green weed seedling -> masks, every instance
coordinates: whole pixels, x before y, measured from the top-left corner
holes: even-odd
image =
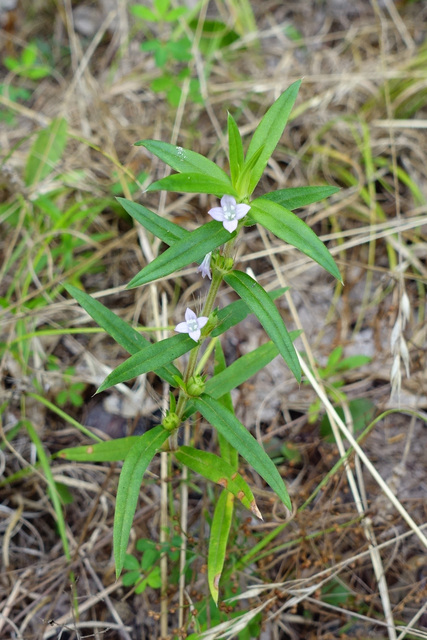
[[[203,103],[199,79],[193,76],[194,57],[193,46],[196,32],[199,33],[198,48],[204,59],[205,74],[209,75],[210,61],[215,51],[222,50],[240,37],[237,32],[219,20],[204,20],[200,31],[198,17],[194,10],[184,7],[172,7],[170,0],[154,0],[152,9],[139,4],[131,5],[130,12],[141,21],[141,26],[147,38],[140,46],[143,51],[152,53],[155,64],[160,74],[151,81],[150,88],[157,93],[164,93],[169,104],[173,107],[177,107],[180,102],[183,84],[188,80],[188,99],[194,103]],[[240,16],[243,11],[238,11],[236,15]],[[151,30],[147,28],[147,24],[151,24]],[[251,9],[246,15],[251,15]],[[185,23],[186,29],[182,28]]]
[[[343,358],[343,347],[340,345],[330,353],[326,366],[317,368],[317,372],[321,380],[327,383],[327,387],[332,401],[337,404],[347,401],[347,395],[340,390],[345,384],[343,374],[347,372],[358,368],[370,362],[371,357],[363,355],[356,355]],[[309,406],[309,422],[314,424],[318,419],[321,406],[320,398],[318,398]]]
[[[164,92],[170,105],[176,107],[180,101],[182,85],[185,79],[190,77],[191,73],[188,63],[193,59],[192,44],[188,36],[183,35],[179,27],[179,20],[189,16],[191,12],[187,7],[172,8],[170,0],[154,0],[152,9],[136,4],[131,6],[130,11],[136,17],[144,21],[144,25],[150,22],[153,26],[152,33],[145,29],[147,38],[140,46],[143,51],[152,53],[156,66],[160,71],[160,75],[152,80],[149,87],[156,93]],[[201,102],[198,79],[190,78],[189,98],[194,102]],[[163,33],[158,37],[154,35],[154,31]]]
[[[67,285],[67,290],[87,312],[130,356],[109,375],[98,389],[98,393],[152,370],[171,386],[170,403],[161,423],[142,435],[63,450],[59,454],[63,459],[85,461],[123,461],[118,488],[114,522],[113,543],[117,577],[125,566],[128,542],[144,474],[156,452],[166,452],[180,464],[223,488],[216,503],[210,530],[207,579],[213,602],[217,603],[236,499],[254,516],[262,518],[249,483],[238,473],[239,455],[262,477],[286,508],[291,509],[291,501],[279,471],[264,449],[235,415],[230,392],[280,355],[297,381],[301,381],[300,359],[293,342],[298,333],[289,333],[273,300],[284,291],[267,292],[253,277],[235,267],[235,243],[245,228],[258,224],[313,259],[335,278],[342,280],[339,271],[327,248],[310,228],[291,210],[325,198],[339,190],[331,186],[303,187],[276,191],[253,198],[253,194],[280,139],[298,94],[300,82],[294,82],[269,108],[259,123],[245,152],[237,124],[232,115],[228,115],[229,174],[209,159],[191,150],[156,140],[143,140],[135,143],[169,165],[176,173],[151,184],[147,190],[210,194],[220,201],[206,212],[209,221],[191,232],[141,205],[124,198],[117,198],[128,214],[169,247],[131,279],[127,288],[139,287],[170,275],[194,263],[199,264],[197,271],[211,282],[202,309],[197,313],[189,307],[175,329],[176,334],[156,342],[151,342],[99,301],[73,285]],[[221,346],[221,335],[251,313],[256,316],[269,337],[269,341],[227,366]],[[185,420],[191,425],[195,415],[201,416],[218,433],[219,455],[188,445],[179,446],[178,431]],[[218,307],[217,296],[223,282],[234,291],[238,299],[222,309]],[[212,376],[208,364],[211,353],[215,355]],[[188,354],[185,366],[181,361],[183,354]]]
[[[161,544],[148,539],[139,539],[136,544],[136,549],[142,553],[140,561],[134,555],[126,554],[124,568],[127,572],[123,576],[123,582],[124,586],[135,586],[135,593],[141,593],[146,589],[147,585],[155,589],[160,588],[161,584],[160,571],[159,564],[162,553],[167,553],[171,560],[177,561],[179,557],[179,549],[181,545],[181,540],[178,536],[174,536],[171,543]]]
[[[142,593],[149,586],[154,589],[160,589],[161,585],[160,564],[160,559],[163,554],[166,554],[172,567],[168,576],[168,583],[171,585],[177,585],[179,580],[179,565],[180,551],[182,544],[182,538],[178,535],[173,535],[169,541],[161,543],[155,542],[150,539],[139,539],[136,543],[136,550],[142,553],[140,560],[134,555],[126,554],[124,564],[123,586],[134,587],[136,593]],[[184,572],[188,572],[191,564],[195,557],[194,551],[187,548],[186,555],[187,560],[184,568]]]
[[[43,56],[36,42],[30,42],[22,51],[20,57],[16,58],[11,56],[5,56],[2,61],[4,65],[8,70],[21,77],[32,80],[39,80],[51,75],[53,70],[51,66],[47,64],[43,61]]]
[[[29,100],[31,96],[31,92],[27,89],[23,87],[17,87],[11,84],[0,83],[0,96],[6,98],[13,103],[24,102]],[[0,109],[0,122],[3,122],[9,126],[13,126],[16,122],[16,117],[12,109],[2,107]]]
[[[85,383],[75,379],[75,371],[74,367],[67,367],[62,373],[63,382],[66,386],[56,395],[55,400],[60,407],[63,407],[69,403],[74,407],[77,408],[82,406],[84,402],[82,394],[86,387]],[[59,370],[58,364],[57,366]]]

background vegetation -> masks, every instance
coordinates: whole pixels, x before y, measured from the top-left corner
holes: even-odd
[[[427,5],[423,2],[380,0],[282,2],[259,0],[83,2],[36,0],[0,4],[1,41],[0,118],[0,472],[1,526],[0,636],[6,638],[122,638],[199,637],[280,638],[427,638],[426,571],[426,426],[427,404],[426,350],[427,218]],[[158,378],[148,376],[93,398],[97,386],[125,356],[64,291],[64,282],[81,287],[157,338],[181,319],[186,306],[201,298],[204,286],[194,269],[138,289],[124,290],[123,284],[163,249],[116,204],[115,195],[134,199],[191,230],[199,225],[216,202],[207,196],[142,194],[149,183],[164,176],[165,167],[133,142],[151,137],[191,148],[225,166],[227,109],[249,134],[272,101],[296,79],[304,78],[290,121],[258,193],[291,186],[331,184],[342,188],[336,196],[299,212],[330,247],[346,282],[343,287],[301,254],[252,226],[238,249],[243,269],[250,268],[266,288],[291,287],[278,304],[289,328],[305,330],[298,343],[315,376],[298,387],[279,358],[234,394],[237,414],[274,458],[290,490],[295,512],[287,515],[258,477],[242,467],[266,521],[261,523],[238,509],[217,609],[209,596],[206,574],[207,534],[218,493],[184,468],[169,468],[168,482],[160,484],[157,458],[142,487],[125,574],[116,582],[112,554],[112,525],[119,466],[78,464],[54,458],[59,449],[91,442],[91,433],[103,439],[142,433],[159,421],[166,392]],[[227,363],[258,346],[265,336],[256,320],[250,316],[223,343]],[[327,399],[358,438],[367,459],[361,461],[339,436]],[[197,436],[207,449],[217,450],[211,434],[200,422]],[[160,504],[167,502],[170,518],[162,522]],[[223,289],[223,304],[233,301],[233,293]],[[159,543],[159,531],[166,526],[166,542]]]

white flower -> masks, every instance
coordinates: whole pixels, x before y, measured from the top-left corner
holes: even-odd
[[[209,252],[204,258],[202,262],[197,269],[197,273],[199,271],[204,279],[206,275],[211,281],[210,259],[211,261],[212,252]]]
[[[246,215],[250,209],[250,206],[246,204],[236,204],[236,200],[233,196],[225,195],[221,198],[221,207],[215,207],[209,210],[208,214],[216,220],[222,222],[225,229],[231,233],[237,228],[238,221]]]
[[[198,319],[196,315],[192,310],[187,307],[185,314],[185,322],[180,323],[175,327],[175,331],[182,333],[188,333],[193,340],[197,342],[199,339],[201,334],[201,330],[206,324],[208,320],[208,317],[201,316]]]

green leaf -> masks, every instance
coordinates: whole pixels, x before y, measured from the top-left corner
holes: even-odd
[[[21,59],[22,63],[26,66],[30,66],[36,63],[38,52],[36,45],[33,42],[22,50]]]
[[[170,0],[154,0],[154,6],[159,15],[163,18],[168,9],[170,5]]]
[[[111,372],[98,389],[96,393],[99,393],[113,386],[134,378],[140,375],[154,370],[173,361],[196,346],[196,342],[186,334],[179,334],[150,345],[133,355]]]
[[[290,210],[306,206],[324,199],[338,192],[340,189],[336,187],[327,185],[323,186],[314,186],[290,188],[274,191],[263,195],[262,198],[270,200],[285,207]]]
[[[228,133],[229,155],[229,161],[232,184],[235,186],[244,162],[244,156],[242,140],[237,124],[231,114],[228,112]]]
[[[294,104],[300,87],[301,81],[297,81],[290,86],[273,104],[267,111],[257,127],[251,140],[246,156],[246,164],[250,162],[253,155],[257,153],[261,146],[265,146],[253,170],[251,180],[249,186],[249,193],[252,193],[262,175],[267,163],[278,143],[281,137],[289,116]]]
[[[226,556],[227,545],[232,522],[234,502],[234,496],[227,491],[223,491],[220,496],[215,508],[210,534],[208,557],[208,581],[210,592],[215,604],[218,604],[219,587],[219,583],[223,569]]]
[[[222,435],[223,434],[218,433],[218,441],[220,449],[220,454],[222,458],[232,466],[236,472],[238,468],[238,453]],[[223,373],[227,368],[225,357],[220,341],[217,340],[215,347],[214,378]],[[234,414],[234,409],[231,395],[229,390],[225,392],[221,389],[220,394],[216,397],[224,407],[225,407]],[[212,393],[208,392],[208,395],[213,395]],[[209,379],[208,384],[212,381]]]
[[[221,197],[225,194],[238,198],[239,195],[232,185],[227,175],[227,180],[205,175],[200,173],[180,173],[168,176],[151,184],[147,189],[146,192],[164,190],[174,192],[199,193],[203,193],[212,194]]]
[[[260,224],[272,232],[276,236],[295,247],[314,260],[333,276],[342,282],[341,275],[331,255],[326,247],[309,226],[295,214],[278,204],[269,200],[263,198],[259,198],[251,202],[251,208],[248,215],[251,219]]]
[[[143,146],[179,173],[194,173],[215,178],[220,181],[226,182],[230,181],[228,175],[219,167],[213,162],[202,155],[193,151],[161,141],[153,140],[142,140],[135,143],[136,146]]]
[[[91,462],[111,462],[124,460],[129,451],[137,442],[140,436],[128,436],[130,437],[120,438],[104,442],[76,447],[63,449],[56,453],[53,457],[57,457],[68,460]]]
[[[264,149],[264,145],[262,145],[250,159],[249,161],[246,161],[237,181],[236,188],[241,196],[244,198],[250,195],[253,189],[251,189],[250,185],[252,178],[253,170],[256,166],[258,161],[261,156]]]
[[[368,398],[357,398],[349,401],[348,405],[353,421],[353,427],[356,434],[363,430],[371,421],[374,417],[376,408],[374,403]],[[327,442],[334,442],[335,440],[330,422],[328,416],[324,415],[321,421],[320,428],[320,434]],[[342,407],[336,407],[336,411],[340,418],[345,421],[345,415]]]
[[[169,432],[159,425],[138,438],[138,442],[131,448],[125,459],[120,476],[117,494],[113,534],[113,544],[117,579],[120,574],[124,563],[129,536],[137,504],[142,478],[151,460],[169,436]]]
[[[245,382],[268,364],[279,354],[279,350],[273,342],[269,341],[252,351],[242,356],[235,361],[221,372],[215,375],[207,381],[205,390],[208,394],[217,399]],[[290,334],[292,340],[296,338],[300,333],[298,330]]]
[[[241,297],[256,316],[288,365],[298,382],[301,380],[301,371],[297,355],[291,339],[278,310],[275,306],[265,290],[253,279],[245,273],[238,271],[232,271],[223,278],[236,292]]]
[[[126,211],[131,216],[145,228],[154,235],[170,246],[176,242],[189,236],[190,232],[178,225],[162,217],[148,209],[142,205],[121,197],[117,197],[116,199]]]
[[[237,498],[241,501],[244,506],[258,517],[262,518],[252,492],[245,480],[239,475],[231,465],[223,459],[210,452],[183,445],[179,449],[174,452],[176,458],[184,465],[209,480],[218,484],[229,491]]]
[[[220,324],[211,332],[211,337],[217,337],[246,318],[251,311],[243,300],[237,300],[218,311],[217,316]],[[282,295],[289,287],[284,287],[267,293],[271,300],[274,300]]]
[[[137,353],[151,344],[147,339],[122,319],[101,303],[83,291],[69,284],[65,284],[64,287],[77,301],[80,305],[98,325],[102,328],[121,346],[132,355]],[[176,387],[175,376],[182,377],[180,372],[174,365],[170,364],[163,367],[159,367],[154,370],[157,375],[167,381],[171,386]]]
[[[137,17],[147,21],[156,22],[159,20],[156,14],[149,9],[140,5],[132,5],[130,8],[130,12]]]
[[[236,231],[230,234],[219,221],[212,221],[191,232],[184,238],[176,242],[169,248],[157,257],[137,274],[130,282],[126,288],[133,288],[170,274],[184,267],[193,262],[201,262],[207,253],[228,241],[235,236]]]
[[[291,502],[288,493],[281,477],[276,467],[265,451],[257,441],[237,418],[217,400],[212,398],[206,394],[202,394],[200,397],[193,399],[196,408],[210,424],[214,426],[247,461],[269,485],[286,506],[289,509],[291,509]]]
[[[242,384],[265,366],[275,357],[279,354],[278,348],[273,342],[268,342],[233,362],[229,367],[226,367],[224,361],[224,367],[221,371],[215,366],[215,375],[206,382],[205,392],[222,403],[225,407],[234,412],[230,394],[232,390]],[[195,411],[194,404],[190,401],[187,405],[183,417],[183,421],[189,418]],[[228,453],[223,454],[222,436],[219,439],[222,457],[233,465],[234,456],[230,457]],[[290,332],[290,337],[293,342],[301,333],[299,330]],[[218,343],[218,341],[215,351],[217,359]]]
[[[167,13],[163,18],[166,22],[173,22],[179,19],[180,17],[185,15],[189,10],[185,7],[177,7],[177,8],[169,10]]]
[[[158,589],[162,586],[162,581],[159,567],[153,567],[155,568],[151,571],[147,577],[147,582],[150,587],[154,589]]]
[[[63,118],[57,118],[52,120],[51,124],[39,133],[30,151],[25,169],[24,180],[27,187],[37,184],[50,174],[62,156],[66,146],[67,140],[67,121]]]

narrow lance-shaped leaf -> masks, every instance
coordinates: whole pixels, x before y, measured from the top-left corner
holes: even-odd
[[[97,391],[97,394],[113,386],[154,370],[159,367],[171,362],[196,346],[196,342],[187,335],[179,334],[153,344],[151,344],[129,358],[108,375]]]
[[[319,186],[297,187],[277,190],[263,195],[262,198],[270,200],[285,207],[289,210],[293,210],[322,200],[336,193],[340,190],[339,188],[327,185]]]
[[[237,471],[238,467],[238,453],[222,435],[218,431],[218,442],[219,444],[221,457],[225,460]],[[220,341],[218,340],[215,346],[214,377],[209,380],[208,383],[224,372],[227,368],[225,357]],[[234,413],[234,409],[230,391],[230,389],[219,393],[216,397],[223,405],[233,413]],[[207,391],[208,395],[214,395],[208,391]]]
[[[215,375],[206,382],[205,392],[212,397],[218,400],[228,409],[234,413],[230,392],[248,380],[271,361],[275,357],[279,354],[279,350],[273,342],[269,341],[256,349],[242,356],[227,367],[225,367],[219,372],[215,366]],[[221,450],[221,455],[228,461],[233,464],[234,457],[230,457],[228,453],[222,453],[227,451],[226,447],[223,447],[223,438],[219,433],[219,439]],[[191,400],[187,404],[183,417],[183,421],[189,418],[195,411],[194,405]],[[289,334],[293,342],[300,334],[300,331],[294,331]]]
[[[212,398],[206,394],[203,394],[199,397],[194,399],[194,404],[196,408],[210,424],[215,427],[246,460],[269,485],[289,510],[291,508],[291,502],[288,493],[281,477],[275,465],[261,446],[257,441],[237,418],[217,400]]]
[[[123,567],[129,536],[137,504],[142,478],[151,460],[169,436],[169,432],[159,425],[138,438],[138,442],[131,448],[125,459],[120,476],[117,494],[113,534],[113,544],[116,569],[116,576],[119,576]]]
[[[52,456],[55,458],[59,457],[67,460],[93,462],[111,462],[124,460],[129,451],[139,440],[140,436],[128,436],[130,437],[120,438],[99,443],[63,449]]]
[[[217,178],[198,173],[183,173],[181,174],[174,174],[154,182],[147,189],[147,191],[155,191],[164,190],[173,192],[202,193],[212,194],[221,197],[225,194],[238,197],[238,194],[232,185],[230,180],[221,180]]]
[[[309,226],[295,214],[275,202],[260,198],[253,201],[248,215],[254,220],[269,230],[275,235],[286,242],[294,246],[314,260],[334,277],[342,281],[341,275],[331,255],[326,247]]]
[[[233,186],[236,186],[236,182],[244,162],[244,156],[242,140],[237,124],[232,115],[228,112],[228,134],[229,156],[230,173]]]
[[[131,216],[145,228],[154,235],[170,246],[176,242],[189,236],[190,232],[178,225],[162,217],[143,206],[130,200],[118,196],[116,199],[126,211]]]
[[[205,392],[217,399],[242,384],[249,379],[268,364],[279,354],[279,350],[273,342],[269,341],[252,351],[240,357],[222,371],[216,374],[206,382]],[[292,342],[300,335],[301,331],[291,331],[290,336]]]
[[[143,146],[179,173],[195,173],[202,174],[209,177],[214,177],[221,181],[229,182],[229,177],[224,171],[213,162],[199,153],[177,146],[165,142],[154,140],[142,140],[135,143],[135,146]]]
[[[300,87],[301,81],[297,81],[290,86],[273,104],[267,111],[257,127],[251,140],[246,156],[246,163],[250,162],[253,155],[258,151],[261,146],[264,146],[263,151],[257,162],[252,172],[248,196],[253,191],[262,175],[268,161],[281,137],[294,104]]]
[[[121,346],[132,355],[137,353],[146,347],[151,345],[151,343],[126,322],[101,303],[83,291],[71,285],[67,284],[63,286],[77,301],[80,305],[98,325],[102,328]],[[154,370],[157,375],[165,380],[175,387],[176,383],[175,376],[182,377],[180,372],[173,364],[169,364],[163,367],[156,367]]]
[[[262,145],[249,160],[246,161],[242,170],[239,175],[236,186],[236,188],[243,198],[244,197],[252,192],[252,190],[250,186],[253,175],[253,171],[257,164],[259,159],[263,153],[264,145]]]
[[[273,342],[275,343],[280,353],[299,383],[301,379],[301,371],[297,355],[291,339],[282,319],[279,312],[264,289],[252,278],[243,272],[237,271],[233,271],[224,277],[224,279],[246,303],[256,316]]]
[[[219,588],[219,583],[223,569],[226,556],[227,545],[232,522],[234,502],[234,495],[224,490],[218,500],[215,509],[211,527],[208,554],[208,581],[210,592],[215,604],[218,604]]]
[[[236,325],[246,318],[251,311],[246,303],[242,300],[238,300],[231,303],[219,311],[217,315],[219,322],[218,326],[212,331],[211,336],[216,337],[222,334],[230,328]],[[268,292],[268,295],[273,301],[285,293],[288,287],[284,287],[273,291]]]
[[[174,452],[175,456],[180,462],[207,479],[218,484],[232,493],[235,497],[239,499],[245,507],[262,520],[262,517],[256,504],[252,491],[246,482],[228,462],[212,453],[184,445]]]
[[[177,241],[168,249],[158,256],[138,273],[128,284],[128,288],[132,288],[166,276],[184,267],[193,262],[202,261],[205,255],[222,244],[234,237],[235,233],[231,234],[225,230],[221,223],[215,220],[200,227],[181,240]]]

